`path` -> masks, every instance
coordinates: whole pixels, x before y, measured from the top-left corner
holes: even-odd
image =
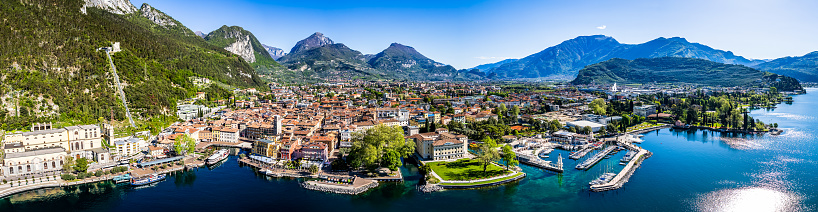
[[[126,98],[116,70],[116,68],[113,62],[110,54],[109,49],[106,48],[105,51],[109,62],[112,69],[112,72],[114,76],[115,82],[116,83],[121,100],[126,110],[126,115],[132,127],[136,128],[135,124],[129,111],[129,107],[128,107]]]

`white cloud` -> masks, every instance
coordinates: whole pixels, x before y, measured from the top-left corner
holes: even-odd
[[[486,60],[493,60],[498,59],[502,60],[509,59],[513,59],[510,57],[491,57],[483,56],[474,57],[477,58],[475,59]]]
[[[602,25],[602,26],[595,27],[598,29],[603,30],[607,28],[607,26],[606,25]]]

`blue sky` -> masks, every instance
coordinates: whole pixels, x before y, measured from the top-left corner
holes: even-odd
[[[737,55],[758,59],[798,56],[818,50],[818,29],[815,24],[818,20],[818,1],[804,0],[672,0],[665,1],[647,0],[621,1],[573,0],[472,0],[435,0],[393,1],[297,0],[275,1],[232,0],[228,1],[203,0],[195,1],[171,0],[131,0],[136,7],[145,2],[172,16],[194,31],[210,32],[224,25],[237,25],[251,31],[262,43],[289,51],[296,42],[316,32],[321,32],[335,41],[366,54],[376,54],[394,42],[411,46],[428,57],[460,69],[510,58],[521,58],[580,35],[605,34],[623,43],[641,43],[660,37],[681,37],[719,49],[732,51]]]

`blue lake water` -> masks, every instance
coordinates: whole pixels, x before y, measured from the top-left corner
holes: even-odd
[[[554,150],[548,160],[555,160],[557,154],[562,153],[566,169],[564,174],[554,174],[523,165],[523,171],[529,174],[525,179],[508,185],[472,190],[453,190],[429,194],[419,193],[415,188],[420,177],[415,166],[407,165],[401,168],[408,177],[405,183],[386,183],[370,192],[357,196],[331,194],[301,189],[297,180],[270,178],[256,174],[251,168],[239,166],[234,156],[216,169],[201,169],[176,175],[152,187],[135,189],[103,183],[59,189],[46,189],[18,194],[8,198],[0,199],[0,211],[203,211],[296,210],[313,211],[326,210],[351,211],[603,211],[815,211],[818,206],[818,198],[815,194],[818,187],[818,168],[816,162],[818,151],[818,116],[815,112],[818,107],[818,89],[808,89],[809,94],[797,96],[791,105],[781,104],[776,110],[754,110],[751,115],[767,123],[775,122],[786,131],[781,135],[746,136],[724,135],[715,132],[662,130],[646,133],[641,146],[654,153],[634,174],[621,190],[597,193],[588,191],[588,182],[606,172],[618,172],[622,167],[619,163],[625,150],[585,171],[572,169],[579,162],[567,159],[568,151]]]

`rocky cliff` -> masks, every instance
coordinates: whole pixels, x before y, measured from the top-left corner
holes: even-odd
[[[262,45],[267,51],[273,59],[278,59],[282,57],[287,54],[282,49],[275,47],[269,46],[262,44]]]

